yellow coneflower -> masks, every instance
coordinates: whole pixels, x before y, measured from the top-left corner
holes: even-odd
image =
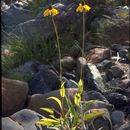
[[[91,8],[89,5],[85,4],[85,2],[83,0],[80,4],[79,2],[79,5],[76,10],[76,12],[88,12]]]
[[[54,16],[60,13],[59,12],[59,11],[51,6],[43,12],[43,14],[45,17],[48,16]]]

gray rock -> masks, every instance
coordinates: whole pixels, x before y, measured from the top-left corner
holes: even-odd
[[[86,110],[87,108],[87,110],[96,109],[100,109],[104,108],[110,111],[112,111],[113,107],[114,108],[112,104],[101,101],[97,100],[95,100],[91,105],[87,106]],[[89,97],[88,98],[89,100]]]
[[[119,51],[119,56],[122,58],[128,58],[129,51],[126,49],[122,49],[120,50]]]
[[[72,71],[74,66],[75,66],[75,61],[72,57],[68,56],[65,57],[64,56],[61,60],[61,64],[62,64],[63,71],[67,71],[71,72]],[[53,64],[56,69],[59,70],[59,63],[60,65],[59,60],[56,61],[54,61]]]
[[[119,93],[109,93],[105,95],[105,96],[109,102],[110,103],[114,105],[116,109],[117,108],[121,108],[127,105],[128,104],[128,100],[127,97]]]
[[[113,61],[111,61],[106,59],[107,60],[105,60],[100,63],[99,63],[96,65],[99,71],[102,71],[100,72],[107,70],[108,69],[113,65],[115,64],[111,62]]]
[[[125,120],[125,118],[124,120],[125,116],[123,112],[121,111],[113,111],[111,114],[111,118],[113,125],[119,125],[119,126],[123,124]]]
[[[17,80],[12,80],[4,78],[2,78],[2,116],[7,116],[12,114],[17,111],[22,109],[24,106],[27,98],[28,90],[28,84],[25,82],[24,82]]]
[[[103,78],[102,78],[100,73],[94,64],[92,64],[88,63],[85,67],[84,72],[85,73],[84,78],[85,89],[90,90],[95,90],[101,92],[106,92],[107,90],[106,86],[104,85]]]
[[[24,9],[20,7],[21,8],[16,7],[13,3],[10,7],[11,8],[8,8],[2,12],[2,23],[5,27],[4,29],[8,31],[10,31],[17,25],[28,20],[33,18],[32,12],[28,10]]]
[[[102,101],[106,103],[109,103],[105,97],[105,96],[100,93],[101,92],[97,92],[93,90],[91,91],[90,91],[87,93],[88,95],[89,100],[97,100]]]
[[[130,79],[125,79],[121,81],[125,84],[126,88],[130,87]]]
[[[92,125],[90,125],[90,130],[95,130],[93,129],[98,130],[98,129],[105,130],[112,130],[112,124],[110,118],[109,113],[106,108],[107,115],[106,113],[104,116],[96,117],[98,118],[94,119]]]
[[[122,89],[126,88],[126,85],[122,80],[118,79],[114,79],[110,81],[109,80],[106,84],[110,87],[117,88],[122,88]]]
[[[28,109],[24,109],[22,110],[17,112],[11,116],[11,118],[18,122],[20,124],[21,124],[24,129],[25,130],[43,130],[42,126],[40,125],[36,125],[36,122],[45,117],[43,117],[43,116],[34,111]]]
[[[121,50],[128,50],[129,48],[129,46],[124,46],[120,44],[112,44],[111,49],[117,52],[119,52]]]
[[[118,130],[130,130],[130,122],[129,121],[127,122],[121,126]]]
[[[80,76],[81,70],[81,68],[84,70],[86,66],[87,62],[85,58],[84,57],[80,57],[77,59],[76,72],[77,72],[76,75],[79,79]],[[84,71],[83,72],[84,74]]]
[[[124,74],[124,72],[121,66],[117,65],[114,66],[113,66],[108,70],[107,70],[106,74],[110,79],[114,78],[121,78]],[[112,78],[110,78],[110,77],[111,77]]]
[[[14,121],[10,118],[8,117],[4,117],[6,118],[2,118],[2,128],[1,126],[2,130],[24,130],[24,129],[18,122]]]
[[[51,92],[49,91],[54,90],[59,89],[60,83],[59,77],[57,73],[48,67],[43,65],[42,65],[39,70],[33,77],[29,84],[30,90],[30,94],[34,94],[39,93],[44,94],[42,93]]]
[[[75,74],[70,73],[66,72],[63,72],[63,76],[67,78],[68,79],[70,79],[75,80],[76,78]]]
[[[69,79],[69,80],[64,77],[62,78],[65,83],[65,88],[78,88],[78,84],[73,80]]]

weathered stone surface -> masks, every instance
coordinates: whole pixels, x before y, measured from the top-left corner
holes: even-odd
[[[121,108],[127,105],[128,103],[128,101],[127,97],[122,94],[118,93],[109,93],[105,95],[105,96],[109,102],[110,103],[114,105],[116,109],[117,108]]]
[[[94,64],[88,63],[85,67],[84,72],[85,70],[84,81],[85,85],[85,89],[90,90],[95,90],[101,92],[106,92],[107,89],[105,85],[104,86],[103,78],[102,78],[100,73]]]
[[[122,125],[123,124],[125,120],[124,121],[125,116],[123,112],[121,111],[113,111],[111,114],[111,118],[113,125]]]
[[[27,97],[28,91],[28,84],[24,82],[16,80],[12,80],[4,78],[2,78],[2,116],[7,116],[14,113],[15,112],[22,109],[23,108]]]
[[[96,129],[97,130],[101,128],[103,130],[112,130],[112,123],[111,122],[109,113],[107,109],[105,109],[106,113],[104,116],[98,117],[97,118],[93,120],[93,125],[90,125],[90,130],[92,130]]]
[[[20,124],[21,124],[24,129],[25,130],[45,130],[43,129],[45,128],[40,125],[36,125],[36,122],[40,120],[41,118],[45,118],[43,116],[34,111],[28,109],[24,109],[22,110],[17,112],[12,115],[11,118],[13,119]]]
[[[67,71],[71,72],[72,71],[74,66],[75,66],[75,61],[72,57],[68,56],[65,57],[64,56],[61,60],[61,64],[62,64],[63,71]],[[56,61],[54,61],[53,64],[58,71],[59,69],[59,63],[60,65],[59,60]]]
[[[2,130],[24,130],[24,129],[18,122],[14,121],[10,118],[9,117],[6,117],[2,118],[2,128],[1,126]]]
[[[21,7],[17,8],[19,7],[17,7],[13,4],[11,4],[10,7],[3,11],[2,12],[2,23],[4,26],[5,27],[4,30],[11,31],[12,31],[13,28],[17,25],[33,18],[32,12],[29,10],[24,9]]]
[[[130,128],[130,121],[127,122],[121,126],[118,130],[129,130]]]
[[[97,63],[101,62],[106,59],[110,59],[111,54],[110,49],[106,48],[93,48],[95,49],[91,49],[86,57],[87,61],[87,62],[91,63],[95,64],[93,63]]]
[[[100,93],[96,91],[92,90],[92,91],[87,92],[88,96],[88,99],[91,100],[97,100],[102,101],[106,103],[109,103],[105,97],[105,96]]]
[[[50,91],[53,90],[59,89],[60,82],[58,74],[52,69],[51,69],[47,66],[42,65],[41,68],[40,66],[38,71],[33,77],[29,84],[30,90],[30,94],[35,94],[40,93],[42,94]]]

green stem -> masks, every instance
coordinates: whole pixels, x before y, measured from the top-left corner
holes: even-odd
[[[60,81],[62,84],[62,69],[61,56],[60,44],[59,39],[57,28],[53,17],[52,15],[52,20],[54,28],[56,34],[56,38],[58,47],[59,58],[60,66],[60,73],[59,71],[60,75]]]
[[[56,34],[56,38],[58,47],[59,58],[60,66],[59,74],[60,76],[60,80],[61,86],[63,82],[62,81],[62,69],[61,56],[60,44],[59,39],[57,28],[53,17],[52,15],[52,20],[54,28]],[[62,98],[62,116],[64,116],[64,109],[63,111],[64,106],[63,101],[63,96]]]
[[[83,11],[83,35],[82,48],[82,57],[84,57],[84,50],[85,38],[85,13]],[[83,66],[81,65],[80,78],[81,80],[83,77]]]

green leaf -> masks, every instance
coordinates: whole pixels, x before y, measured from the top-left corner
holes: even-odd
[[[60,93],[61,97],[65,97],[65,87],[64,86],[65,82],[64,81],[61,85],[60,89]]]
[[[40,108],[40,109],[49,113],[52,114],[54,113],[52,109],[50,108]]]
[[[90,112],[86,114],[84,114],[84,117],[83,117],[85,121],[89,121],[99,116],[101,116],[105,114],[105,111],[101,109],[93,109],[87,112]]]
[[[80,95],[83,91],[83,80],[81,78],[78,83],[79,89],[79,90]]]
[[[76,93],[74,97],[74,101],[75,105],[79,106],[81,101],[81,94],[80,93]]]
[[[48,118],[43,118],[45,119],[42,119],[38,122],[35,123],[39,125],[49,126],[61,123],[57,120],[52,119]]]
[[[62,111],[62,104],[60,100],[56,97],[50,97],[46,99],[52,99],[56,101],[60,107]]]

